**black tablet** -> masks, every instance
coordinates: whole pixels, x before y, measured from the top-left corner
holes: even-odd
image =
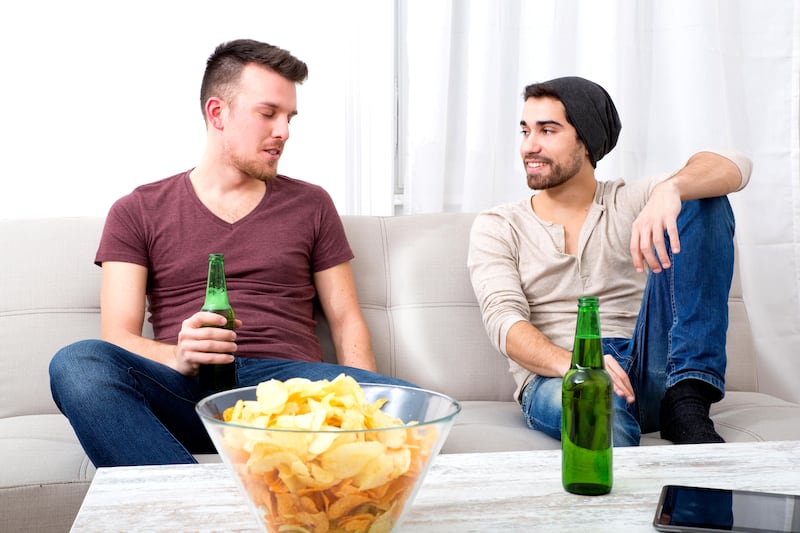
[[[760,533],[800,533],[800,496],[785,494],[738,490],[671,485],[663,486],[653,523],[656,530],[667,532],[713,532],[730,531]]]

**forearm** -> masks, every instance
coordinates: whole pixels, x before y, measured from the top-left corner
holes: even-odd
[[[682,201],[723,196],[739,190],[748,182],[750,169],[749,160],[743,156],[737,156],[737,162],[714,152],[699,152],[691,157],[683,168],[657,187],[674,187]]]
[[[338,363],[342,365],[366,370],[375,372],[377,369],[375,360],[371,345],[371,341],[367,327],[362,321],[353,321],[353,323],[341,328],[340,332],[336,334],[336,328],[331,328],[334,332],[333,337],[334,346]]]
[[[527,321],[518,321],[510,328],[506,336],[506,355],[525,368],[539,375],[549,377],[562,377],[569,368],[571,361],[571,352],[552,343],[548,337]]]
[[[103,328],[102,339],[112,343],[140,356],[147,358],[175,369],[175,355],[176,345],[168,344],[134,334],[124,330],[116,330],[109,328]]]

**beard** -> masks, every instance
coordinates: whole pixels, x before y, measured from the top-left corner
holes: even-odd
[[[527,183],[530,189],[535,190],[541,190],[553,188],[561,185],[567,182],[581,170],[583,163],[583,147],[579,145],[569,156],[565,162],[556,162],[548,158],[537,158],[549,166],[549,173],[544,173],[540,172],[536,173],[527,172],[527,167],[526,165]]]
[[[244,174],[260,181],[266,182],[277,177],[277,163],[271,163],[255,162],[251,160],[247,161],[238,161],[234,158],[234,163],[239,170]]]
[[[230,164],[240,172],[245,175],[260,181],[266,182],[276,177],[278,168],[277,161],[266,161],[256,158],[249,157],[239,154],[232,150],[229,150]]]

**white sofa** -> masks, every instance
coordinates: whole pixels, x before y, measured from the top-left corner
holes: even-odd
[[[92,264],[104,220],[97,218],[58,218],[22,220],[0,220],[0,249],[5,254],[0,311],[0,531],[68,531],[95,471],[78,443],[66,419],[58,411],[51,399],[47,366],[54,352],[72,341],[99,336],[99,268]],[[454,396],[464,407],[445,445],[443,453],[559,448],[559,442],[525,427],[518,405],[511,400],[514,386],[505,361],[488,343],[468,277],[465,260],[472,214],[435,214],[394,217],[345,216],[345,227],[356,256],[353,266],[363,313],[369,325],[380,372],[408,379],[418,385]],[[746,310],[737,276],[730,297],[728,395],[711,411],[719,432],[727,441],[800,440],[800,407],[759,389],[754,350]],[[324,320],[320,320],[319,331],[328,357],[332,351]],[[652,434],[644,437],[643,444],[669,444]]]

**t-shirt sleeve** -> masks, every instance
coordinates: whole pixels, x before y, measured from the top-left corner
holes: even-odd
[[[145,226],[142,222],[134,196],[128,195],[117,200],[112,206],[107,215],[98,250],[95,257],[95,264],[99,265],[107,261],[114,261],[132,263],[149,268],[149,261],[144,233]]]
[[[354,255],[347,239],[343,224],[332,200],[326,191],[320,188],[318,198],[318,205],[317,238],[312,252],[311,263],[312,272],[319,272],[353,259]]]

